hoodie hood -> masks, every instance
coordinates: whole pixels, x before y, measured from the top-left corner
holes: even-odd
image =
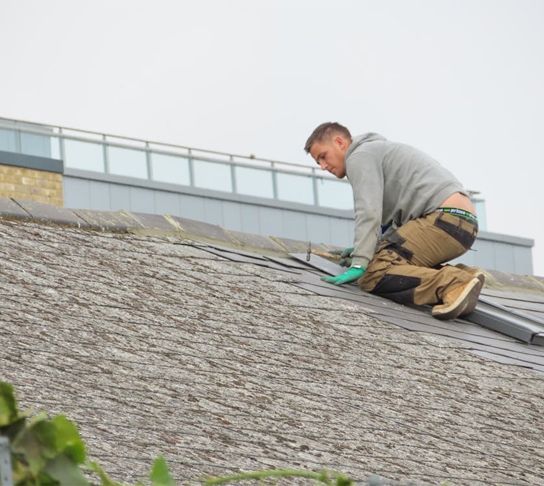
[[[386,141],[385,137],[373,132],[369,132],[364,134],[353,137],[353,140],[348,149],[345,156],[346,160],[351,153],[364,143],[376,141]]]

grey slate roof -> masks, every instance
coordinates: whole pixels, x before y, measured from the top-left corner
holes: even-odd
[[[90,231],[82,228],[53,226],[33,221],[3,220],[0,224],[2,314],[0,318],[0,378],[15,384],[22,405],[67,415],[78,423],[92,455],[117,479],[129,481],[144,477],[155,455],[164,454],[179,482],[188,482],[206,475],[278,466],[337,469],[361,480],[374,473],[427,485],[450,479],[451,484],[541,484],[544,477],[543,419],[544,376],[540,371],[541,351],[466,322],[439,323],[420,310],[407,308],[351,289],[335,289],[320,283],[318,274],[290,265],[278,254],[218,250],[186,238],[182,230],[163,237]],[[321,294],[335,291],[343,293],[332,298]]]

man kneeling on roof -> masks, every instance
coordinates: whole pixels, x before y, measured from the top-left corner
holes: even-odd
[[[337,123],[323,123],[316,128],[306,142],[305,149],[321,167],[339,178],[347,177],[353,189],[355,216],[355,230],[354,247],[344,250],[344,256],[350,255],[348,270],[339,276],[322,278],[335,285],[357,281],[361,289],[404,304],[433,305],[432,316],[441,319],[453,319],[471,313],[475,307],[485,278],[481,270],[461,265],[440,265],[465,253],[472,245],[479,229],[474,206],[460,182],[447,170],[428,155],[411,146],[390,141],[375,133],[367,133],[353,138],[347,128]],[[387,230],[381,236],[381,228],[387,226]]]

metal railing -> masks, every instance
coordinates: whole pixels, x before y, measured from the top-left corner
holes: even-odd
[[[317,171],[317,167],[256,157],[252,155],[242,155],[135,138],[5,118],[0,118],[0,150],[62,159],[66,169],[77,169],[207,189],[340,209],[353,209],[352,191],[347,182]]]
[[[9,439],[6,437],[0,436],[0,486],[13,486],[12,471],[11,459],[10,444]]]

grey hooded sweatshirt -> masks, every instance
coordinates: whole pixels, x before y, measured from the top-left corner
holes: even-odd
[[[381,231],[381,225],[392,223],[392,228],[398,227],[414,219],[435,211],[446,198],[457,192],[468,195],[461,184],[451,173],[432,158],[419,150],[408,145],[389,141],[375,133],[367,133],[354,138],[345,155],[346,175],[353,189],[355,216],[355,232],[353,257],[352,264],[367,267],[374,254]]]

